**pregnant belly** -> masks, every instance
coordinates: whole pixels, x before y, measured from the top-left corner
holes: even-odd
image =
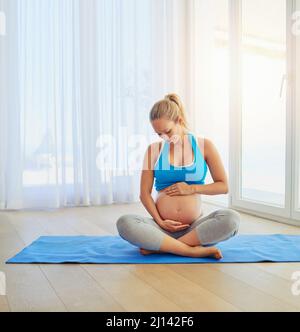
[[[160,215],[163,219],[169,219],[182,222],[182,223],[186,223],[190,224],[198,218],[202,214],[201,201],[201,195],[197,194],[177,196],[170,196],[162,191],[157,194],[158,195],[156,199],[156,206],[158,211]]]

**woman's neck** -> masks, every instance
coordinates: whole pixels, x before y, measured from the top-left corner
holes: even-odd
[[[182,142],[184,138],[188,133],[188,130],[182,128],[180,133],[179,133],[181,140]]]
[[[184,140],[187,134],[188,134],[188,130],[182,129],[181,129],[180,133],[176,134],[181,138],[175,143],[172,142],[171,144],[175,146],[183,146],[184,144]]]

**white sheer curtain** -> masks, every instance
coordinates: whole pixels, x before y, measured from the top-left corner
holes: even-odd
[[[148,119],[150,107],[167,93],[176,92],[182,97],[195,132],[201,132],[201,123],[209,112],[211,93],[209,81],[211,40],[213,32],[210,19],[214,7],[208,0],[0,0],[0,10],[6,14],[6,36],[0,36],[0,209],[55,208],[64,206],[95,205],[138,201],[140,173],[143,155],[148,144],[159,138],[154,133]],[[100,167],[110,160],[114,169],[107,170]],[[133,151],[140,152],[138,161],[129,157]],[[132,162],[139,166],[132,167]]]

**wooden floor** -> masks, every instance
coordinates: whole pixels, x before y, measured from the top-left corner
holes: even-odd
[[[5,272],[7,283],[7,296],[0,296],[0,311],[106,311],[110,312],[123,311],[171,311],[175,312],[190,311],[300,311],[300,296],[293,296],[291,290],[292,285],[291,274],[295,271],[300,271],[300,264],[280,263],[234,264],[152,264],[138,265],[125,264],[81,265],[75,264],[59,265],[8,265],[3,263],[41,235],[104,235],[117,234],[115,223],[120,215],[130,213],[148,215],[143,206],[138,203],[97,207],[72,208],[55,211],[21,212],[0,212],[0,271]],[[273,233],[300,234],[299,228],[243,214],[239,233]],[[219,207],[204,204],[205,215]]]

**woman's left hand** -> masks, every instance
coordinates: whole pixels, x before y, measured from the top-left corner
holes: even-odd
[[[178,182],[165,189],[164,192],[170,196],[185,195],[190,195],[195,193],[194,191],[194,187],[191,185],[189,185],[185,182]]]

